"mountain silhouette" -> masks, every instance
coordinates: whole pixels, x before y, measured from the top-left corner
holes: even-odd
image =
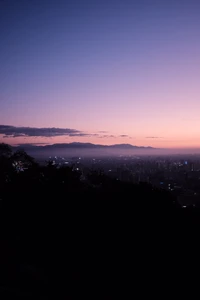
[[[43,150],[51,149],[62,148],[67,149],[71,148],[94,149],[156,149],[152,147],[138,146],[137,146],[129,144],[121,144],[105,145],[95,144],[89,143],[74,142],[70,143],[58,143],[50,145],[45,145],[25,144],[21,144],[15,147],[13,147],[14,149],[23,148],[27,150],[32,149],[45,149]]]

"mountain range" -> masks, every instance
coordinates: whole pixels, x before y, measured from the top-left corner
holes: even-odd
[[[137,146],[129,144],[122,144],[104,145],[88,143],[72,142],[74,143],[58,143],[50,145],[29,144],[21,144],[14,147],[12,148],[16,150],[18,149],[31,150],[39,150],[64,149],[89,149],[131,149],[156,149],[152,147]]]

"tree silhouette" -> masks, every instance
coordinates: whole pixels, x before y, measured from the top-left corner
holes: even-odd
[[[12,154],[12,149],[10,145],[4,143],[0,143],[0,157],[7,157],[7,158],[11,156]]]
[[[12,158],[11,156],[12,161],[18,162],[22,162],[25,167],[31,167],[35,165],[36,163],[34,159],[34,158],[29,155],[23,150],[17,150],[12,156]]]
[[[11,154],[12,156],[12,148],[8,144],[2,143],[0,145],[0,184],[2,184],[2,185],[6,182],[8,182],[11,174],[13,170],[12,163]]]

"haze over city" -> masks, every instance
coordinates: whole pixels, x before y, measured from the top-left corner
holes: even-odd
[[[17,1],[0,1],[0,34],[1,38],[0,59],[0,141],[11,145],[24,144],[48,144],[78,142],[108,145],[125,143],[140,146],[160,148],[195,149],[200,148],[200,120],[199,116],[200,106],[200,88],[199,84],[200,72],[200,43],[199,39],[200,27],[199,13],[200,3],[194,0],[145,1],[103,1],[75,0],[71,1],[53,0]]]

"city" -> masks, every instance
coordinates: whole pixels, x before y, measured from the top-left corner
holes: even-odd
[[[192,206],[200,207],[200,155],[196,154],[192,155],[155,156],[123,156],[115,157],[117,156],[107,157],[70,157],[66,158],[57,156],[52,157],[48,157],[46,161],[41,161],[42,165],[51,162],[55,167],[59,168],[65,166],[73,167],[73,170],[81,173],[81,181],[87,181],[87,176],[92,171],[97,171],[104,174],[109,177],[118,180],[136,184],[142,182],[151,184],[154,187],[167,190],[172,193],[183,208]]]

